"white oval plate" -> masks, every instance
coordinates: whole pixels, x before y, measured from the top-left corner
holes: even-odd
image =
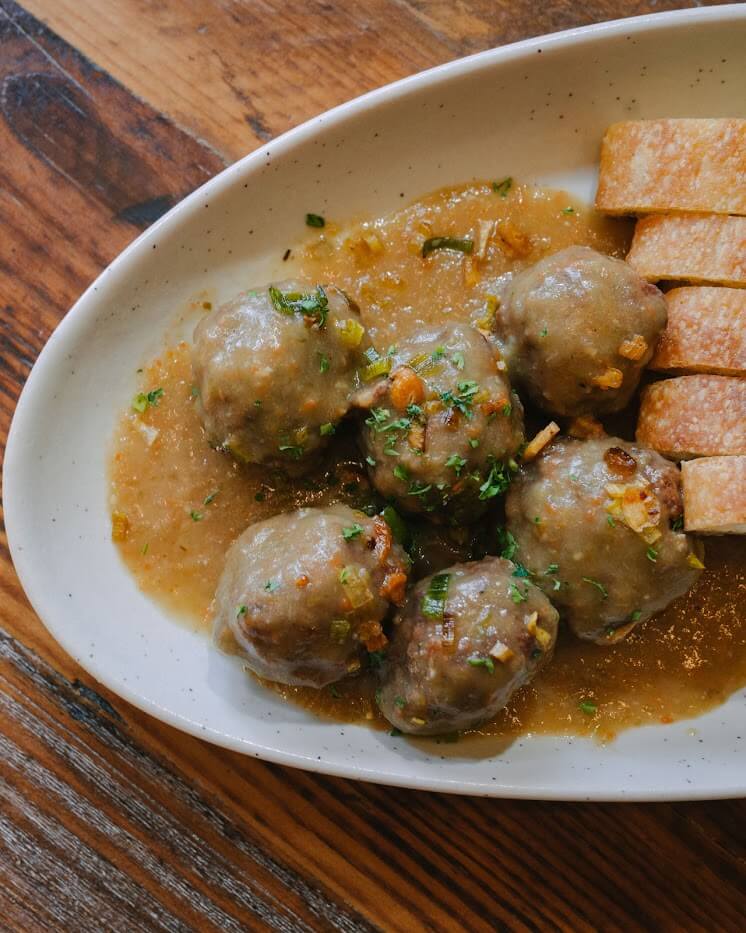
[[[628,731],[607,747],[576,738],[528,736],[498,751],[495,745],[414,743],[363,727],[327,723],[285,703],[243,674],[239,663],[212,650],[205,638],[180,626],[139,591],[110,541],[106,456],[116,417],[134,393],[134,369],[161,348],[175,312],[202,288],[220,302],[240,288],[272,278],[284,249],[298,239],[306,210],[340,219],[359,213],[380,214],[441,185],[508,175],[565,188],[591,201],[600,139],[608,123],[625,118],[676,116],[746,116],[746,6],[721,6],[609,23],[519,43],[454,62],[374,92],[310,121],[238,162],[182,202],[131,245],[82,296],[47,343],[21,396],[9,436],[4,473],[5,516],[13,560],[28,597],[52,634],[79,664],[114,692],[159,719],[215,743],[271,761],[354,778],[443,791],[501,796],[577,799],[671,799],[734,796],[746,792],[745,692],[696,721]]]

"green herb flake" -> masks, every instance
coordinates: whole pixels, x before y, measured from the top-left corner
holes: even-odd
[[[578,707],[584,714],[588,716],[594,716],[597,712],[597,705],[593,702],[589,700],[583,700],[579,702]]]
[[[435,575],[431,578],[426,592],[421,603],[421,610],[423,614],[429,618],[443,619],[444,615],[451,575],[448,573],[440,573]]]
[[[335,426],[331,422],[320,425],[319,432],[321,436],[332,436],[335,432]]]
[[[631,612],[627,620],[631,622],[638,622],[642,615],[642,611],[638,609]]]
[[[381,514],[391,529],[394,539],[401,545],[405,547],[409,544],[410,538],[409,528],[393,506],[389,505],[383,509]]]
[[[405,466],[401,464],[397,464],[393,469],[393,473],[394,477],[403,482],[408,482],[410,479],[410,475],[408,470]]]
[[[264,590],[270,593],[272,593],[279,589],[280,583],[277,581],[270,580],[265,582],[264,586]]]
[[[473,418],[472,408],[474,397],[479,390],[479,386],[477,382],[469,380],[458,383],[456,393],[450,390],[440,393],[440,398],[443,403],[449,407],[459,411],[468,418]]]
[[[142,548],[141,551],[141,555],[144,556],[147,554],[149,547],[149,543],[146,542]]]
[[[478,448],[480,443],[478,439],[473,438],[469,440],[469,444],[472,449]]]
[[[561,212],[562,214],[566,215],[570,215],[575,213],[575,209],[571,206],[566,206],[568,207],[563,208]]]
[[[612,515],[607,515],[607,516],[606,520],[608,525],[613,528],[616,527],[616,523]]]
[[[510,474],[509,469],[505,464],[495,462],[492,465],[489,473],[486,479],[480,487],[479,494],[480,501],[487,501],[505,492],[509,486],[512,478]]]
[[[422,245],[421,254],[424,259],[434,251],[444,249],[448,250],[459,251],[467,255],[473,253],[474,243],[473,239],[445,236],[437,236],[426,239]]]
[[[349,567],[344,567],[339,573],[338,578],[340,583],[346,584],[349,578],[350,572]]]
[[[343,528],[342,533],[345,541],[350,541],[360,536],[363,532],[363,528],[359,523],[354,523],[353,525]]]
[[[684,518],[682,514],[674,520],[671,525],[671,529],[675,532],[679,532],[683,530],[684,526]]]
[[[209,506],[215,499],[219,494],[220,490],[218,489],[207,495],[202,503],[206,506]]]
[[[307,226],[314,228],[325,228],[325,219],[323,216],[313,213],[307,213],[305,222]]]
[[[132,409],[139,413],[144,413],[148,407],[156,407],[164,394],[164,389],[159,387],[146,393],[138,393],[134,398],[132,402]]]
[[[258,491],[260,492],[255,493],[254,498],[255,502],[262,502],[264,501],[266,497],[264,492]]]
[[[314,319],[319,329],[325,326],[329,309],[327,296],[323,287],[319,285],[314,292],[304,294],[300,292],[282,293],[276,286],[269,286],[268,293],[273,306],[280,313],[291,316],[299,314],[306,318]]]
[[[195,522],[199,522],[204,518],[203,513],[195,510],[191,510],[190,515],[191,519]]]
[[[647,559],[654,563],[657,562],[658,551],[651,546],[646,549],[646,555]]]
[[[298,460],[302,458],[304,451],[304,447],[297,445],[291,445],[285,444],[278,447],[279,451],[287,454],[291,459]]]
[[[237,607],[236,613],[236,617],[239,618],[247,614],[248,608],[246,605],[241,605]]]
[[[540,516],[536,516],[533,518],[533,522],[536,524],[540,524],[541,522],[541,518]]]
[[[548,330],[546,326],[540,331],[540,337],[546,337],[548,334]]]
[[[598,581],[588,577],[583,577],[582,581],[596,588],[601,594],[603,600],[606,600],[608,597],[608,591],[604,585]]]
[[[425,484],[420,481],[413,481],[410,485],[407,495],[412,496],[425,496],[432,488],[432,484]]]
[[[499,181],[492,181],[492,190],[502,198],[506,198],[513,185],[513,181],[512,177],[507,177]]]
[[[406,703],[404,698],[400,696],[397,696],[394,701],[394,705],[398,708],[401,709],[405,707]]]
[[[319,373],[323,374],[329,371],[330,365],[330,361],[327,355],[322,353],[320,354],[319,367]]]
[[[366,463],[371,467],[375,467],[377,463],[377,462],[373,457],[369,455],[370,456],[366,456]]]
[[[506,417],[510,417],[512,413],[512,406],[509,402],[503,406],[502,410],[502,414]]]
[[[333,699],[337,699],[341,698],[341,695],[335,684],[331,684],[329,688],[329,692]]]
[[[465,458],[460,457],[459,455],[454,453],[446,460],[445,465],[448,468],[453,468],[457,476],[460,476],[463,469],[467,462]]]
[[[509,594],[513,602],[517,605],[528,600],[527,593],[523,592],[515,583],[511,582],[509,585]]]
[[[391,727],[393,728],[387,734],[392,737],[397,737],[402,735],[402,731],[395,727]]]
[[[493,660],[489,657],[473,657],[468,659],[467,663],[473,667],[484,667],[490,674],[494,674],[495,666]]]
[[[451,356],[451,360],[455,366],[459,370],[463,370],[465,365],[464,354],[460,352],[456,352]]]
[[[374,670],[380,670],[383,665],[386,658],[386,650],[378,650],[369,652],[368,653],[367,657],[370,668]]]
[[[497,533],[498,544],[500,548],[500,556],[505,559],[512,561],[518,548],[517,542],[513,535],[506,529],[499,527]]]
[[[545,575],[549,575],[556,574],[559,570],[559,565],[556,563],[550,563],[544,572]]]

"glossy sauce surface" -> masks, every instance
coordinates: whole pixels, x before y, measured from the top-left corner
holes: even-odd
[[[373,499],[351,432],[343,432],[315,474],[293,482],[262,467],[240,466],[207,445],[194,405],[188,345],[182,344],[167,349],[139,373],[139,391],[164,390],[144,412],[127,411],[118,423],[111,460],[111,510],[117,521],[120,552],[143,590],[188,624],[209,630],[209,606],[228,545],[248,524],[295,507],[343,501],[359,506]],[[502,276],[572,243],[583,243],[615,255],[625,255],[627,225],[597,218],[563,193],[528,187],[485,184],[442,190],[384,219],[341,230],[330,223],[298,249],[300,273],[313,281],[333,281],[359,303],[364,324],[381,351],[410,333],[446,320],[479,321]],[[698,587],[618,645],[601,648],[561,634],[553,663],[492,722],[478,730],[483,734],[508,736],[526,732],[593,733],[605,740],[627,727],[694,716],[718,704],[746,682],[746,620],[742,619],[746,595],[746,548],[742,539],[710,539],[707,549],[707,569]],[[322,691],[267,685],[324,717],[386,725],[375,709],[373,676],[365,675]],[[478,241],[480,221],[497,221],[498,227],[481,262],[454,251],[438,251],[424,261],[419,253],[424,239],[434,236],[471,237]]]

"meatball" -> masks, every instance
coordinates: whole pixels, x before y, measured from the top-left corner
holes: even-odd
[[[392,605],[404,601],[408,566],[406,554],[392,539],[391,529],[381,516],[371,518],[342,504],[324,508],[305,508],[251,525],[230,547],[213,603],[215,641],[220,644],[227,630],[231,632],[253,672],[266,679],[292,685],[325,686],[359,669],[366,650],[380,650],[387,643],[381,624]]]
[[[444,508],[453,521],[473,518],[483,512],[491,499],[506,487],[506,462],[516,453],[523,440],[523,409],[487,340],[476,330],[466,325],[453,325],[424,334],[397,349],[389,377],[369,392],[370,411],[362,429],[362,443],[373,485],[381,494],[409,513],[432,513]]]
[[[361,352],[367,344],[357,308],[340,289],[330,286],[310,286],[293,280],[244,293],[207,315],[195,329],[192,357],[194,376],[199,394],[197,404],[208,436],[214,445],[228,449],[240,461],[290,466],[290,472],[301,473],[334,432],[336,426],[349,410],[351,396],[357,384],[357,368],[362,360]]]
[[[615,438],[558,441],[522,471],[512,484],[506,500],[507,528],[517,546],[515,556],[559,608],[577,636],[605,645],[623,638],[638,622],[645,620],[692,587],[701,568],[701,546],[683,532],[679,468],[655,452]]]
[[[528,682],[551,657],[557,633],[558,614],[544,594],[526,579],[516,575],[517,567],[505,559],[490,557],[477,562],[455,565],[416,584],[395,622],[391,645],[383,667],[378,702],[385,717],[402,732],[429,735],[469,729],[497,714],[518,688]]]
[[[643,369],[652,356],[658,338],[668,319],[663,294],[653,285],[643,280],[628,264],[585,247],[573,246],[557,253],[518,273],[507,285],[497,319],[497,341],[508,363],[511,378],[537,405],[551,413],[568,416],[609,413],[624,408],[636,388]]]

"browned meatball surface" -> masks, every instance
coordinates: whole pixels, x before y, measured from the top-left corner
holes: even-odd
[[[389,377],[373,390],[371,408],[362,428],[362,443],[375,489],[409,513],[424,513],[434,517],[443,509],[452,520],[471,519],[483,512],[491,500],[504,489],[505,464],[513,457],[523,440],[523,409],[489,343],[477,330],[465,325],[453,325],[423,334],[397,348]]]
[[[364,362],[361,351],[368,345],[359,317],[359,312],[342,291],[332,286],[314,286],[291,280],[244,293],[207,315],[195,329],[192,358],[200,413],[210,441],[229,450],[241,461],[290,467],[292,472],[301,472],[327,442],[350,407],[350,397],[357,385],[359,363]]]
[[[622,410],[637,387],[642,370],[652,356],[658,338],[666,323],[667,315],[663,293],[645,281],[626,263],[581,246],[573,246],[561,251],[518,273],[508,284],[496,320],[496,336],[516,386],[548,413],[571,416]]]
[[[371,518],[342,504],[324,508],[308,508],[276,516],[251,526],[231,545],[213,603],[215,640],[219,642],[227,629],[232,633],[252,671],[267,679],[293,685],[324,686],[358,670],[367,650],[379,650],[387,644],[381,625],[392,604],[400,604],[404,599],[409,562],[402,548],[393,541],[389,525],[379,516]]]
[[[517,475],[506,498],[507,529],[517,544],[514,557],[530,571],[536,584],[549,594],[577,636],[603,644],[619,640],[637,623],[645,620],[693,586],[701,568],[701,546],[683,531],[679,468],[655,452],[615,438],[585,440],[560,439]]]
[[[518,688],[529,681],[551,656],[556,638],[558,614],[543,593],[524,578],[515,575],[517,567],[505,559],[490,557],[476,562],[455,565],[418,583],[410,592],[405,606],[396,618],[392,640],[384,666],[378,700],[381,711],[394,726],[409,734],[432,735],[472,728],[495,715]]]

